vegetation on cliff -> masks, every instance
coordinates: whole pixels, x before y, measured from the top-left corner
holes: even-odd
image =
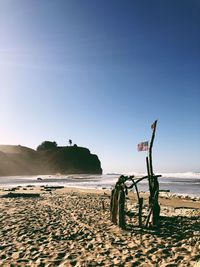
[[[45,141],[40,145],[38,146],[37,151],[24,146],[0,145],[0,176],[15,175],[26,175],[49,174],[53,174],[57,173],[66,174],[79,173],[100,174],[102,173],[101,164],[97,156],[90,153],[89,149],[75,145],[73,146],[67,146],[59,147],[56,142]]]

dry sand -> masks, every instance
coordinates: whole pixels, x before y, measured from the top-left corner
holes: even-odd
[[[0,198],[0,266],[119,266],[166,266],[170,267],[175,266],[200,266],[200,200],[194,200],[175,198],[171,198],[166,195],[160,198],[161,208],[161,225],[160,230],[146,229],[140,229],[137,225],[138,223],[135,217],[127,221],[128,225],[126,230],[122,230],[111,223],[109,210],[110,196],[110,191],[101,190],[61,189],[47,192],[40,188],[22,188],[20,192],[38,192],[41,194],[39,198],[26,198],[22,197],[12,198]],[[129,199],[126,206],[134,212],[136,207],[134,200],[134,195],[129,195]],[[9,192],[1,190],[0,193],[2,195]],[[147,195],[143,196],[147,199]]]

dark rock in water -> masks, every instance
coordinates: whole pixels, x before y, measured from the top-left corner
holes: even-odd
[[[53,188],[53,190],[57,189],[61,189],[65,187],[63,186],[45,186],[44,189],[47,190],[52,190]]]
[[[40,145],[36,151],[27,147],[21,146],[4,145],[0,145],[0,176],[23,175],[35,175],[54,174],[58,173],[63,174],[102,174],[101,163],[96,155],[90,153],[89,149],[82,147],[78,147],[77,145],[71,146],[59,147],[53,142],[49,142],[48,146]],[[38,176],[37,180],[42,180],[42,178]],[[50,146],[49,144],[54,143]]]

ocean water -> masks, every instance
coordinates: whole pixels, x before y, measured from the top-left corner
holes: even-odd
[[[67,187],[88,188],[93,188],[100,189],[104,188],[109,189],[113,188],[120,174],[104,174],[102,175],[48,175],[26,176],[12,176],[0,177],[0,188],[7,187],[25,186],[29,185],[38,186],[63,186]],[[170,193],[177,194],[191,195],[200,197],[200,173],[187,172],[185,173],[161,173],[162,177],[159,178],[160,190],[170,190]],[[139,191],[148,191],[148,182],[146,178],[138,184]],[[136,179],[146,174],[139,173],[134,174]]]

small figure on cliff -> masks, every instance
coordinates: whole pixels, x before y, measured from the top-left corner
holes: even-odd
[[[70,138],[69,140],[69,144],[71,147],[72,143],[72,140]]]

